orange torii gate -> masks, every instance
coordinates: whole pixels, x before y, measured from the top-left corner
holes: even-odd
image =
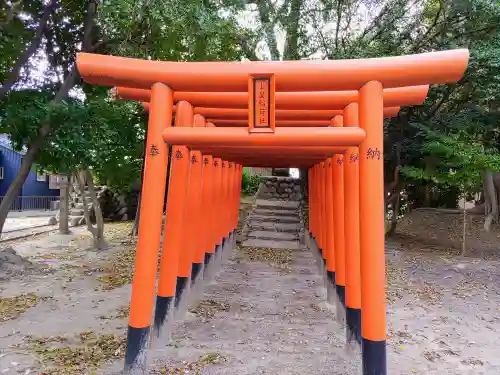
[[[234,246],[234,231],[237,225],[242,166],[272,166],[309,168],[309,247],[313,248],[327,277],[328,301],[337,303],[337,318],[341,321],[346,313],[347,343],[358,342],[362,347],[363,375],[383,375],[387,373],[386,356],[383,165],[383,117],[396,115],[400,106],[421,104],[427,95],[427,85],[454,82],[461,78],[468,64],[468,50],[462,49],[406,56],[359,60],[259,62],[160,62],[82,53],[78,55],[77,65],[83,79],[90,83],[115,86],[120,97],[144,102],[149,112],[149,119],[138,240],[134,273],[125,365],[125,373],[146,373],[146,353],[151,337],[164,337],[173,309],[181,313],[189,295],[194,295],[200,284],[196,280],[211,278],[216,266]],[[167,143],[173,145],[165,227],[155,312],[152,320],[168,157]]]

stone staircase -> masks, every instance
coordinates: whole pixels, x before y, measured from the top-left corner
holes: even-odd
[[[70,204],[69,219],[70,225],[74,226],[78,225],[82,225],[86,224],[84,214],[84,205],[86,204],[88,208],[91,221],[94,220],[95,216],[93,209],[93,204],[91,200],[90,195],[88,191],[88,187],[86,185],[83,194],[77,185],[75,185],[70,196]],[[104,189],[104,186],[97,185],[95,188],[97,196],[98,198]]]
[[[85,191],[82,193],[77,185],[73,184],[71,191],[69,195],[69,209],[68,220],[70,227],[82,225],[86,224],[84,213],[84,204],[88,206],[91,221],[95,219],[95,215],[93,211],[93,207],[87,187],[85,187]],[[104,188],[103,186],[95,186],[96,192],[99,197]],[[59,213],[57,213],[53,220],[59,221]],[[56,209],[59,209],[60,201],[57,201],[56,206],[55,204]]]
[[[243,247],[254,247],[280,249],[289,249],[293,250],[303,248],[303,243],[304,223],[301,209],[299,201],[285,201],[258,199],[255,202],[253,210],[247,218],[242,234],[245,239],[242,244]]]

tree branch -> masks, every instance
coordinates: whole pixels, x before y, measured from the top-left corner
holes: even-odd
[[[12,69],[9,73],[6,80],[0,88],[0,101],[4,98],[18,80],[22,68],[39,48],[43,35],[51,15],[58,6],[58,0],[52,0],[45,7],[34,36],[28,48],[24,50],[15,63]]]
[[[340,25],[342,14],[342,0],[338,0],[337,5],[337,21],[335,35],[335,51],[336,55],[338,53],[339,45],[339,35]]]
[[[257,61],[261,60],[257,57],[256,51],[256,47],[254,44],[253,46],[249,45],[248,40],[243,37],[238,41],[238,44],[243,51],[243,52],[249,60],[253,61]]]
[[[48,137],[52,130],[50,119],[46,118],[42,123],[39,130],[38,135],[29,145],[28,149],[22,160],[21,166],[16,176],[9,187],[0,205],[0,233],[1,233],[11,205],[19,194],[35,160],[36,156]],[[70,73],[65,79],[51,103],[59,103],[67,98],[70,90],[80,81],[80,76],[75,63]],[[91,19],[94,20],[96,13],[96,1],[90,0],[87,7],[87,11],[91,13]],[[84,35],[89,35],[88,28],[93,27],[93,21],[84,25]],[[88,46],[88,42],[81,45]]]
[[[277,43],[276,36],[274,32],[274,24],[271,20],[270,16],[272,5],[266,2],[268,0],[258,0],[254,2],[257,6],[260,21],[264,30],[265,35],[266,39],[270,52],[272,60],[279,60],[280,56],[279,51],[277,47]]]
[[[297,60],[301,58],[298,52],[299,38],[299,25],[301,10],[303,4],[303,0],[292,0],[290,7],[290,11],[287,20],[285,30],[286,30],[285,49],[284,47],[283,59],[288,60]]]
[[[418,51],[422,46],[426,40],[426,39],[430,33],[436,26],[441,15],[443,8],[443,1],[441,0],[439,2],[439,7],[437,12],[430,27],[429,27],[425,33],[420,39],[420,41],[411,49],[414,51]]]

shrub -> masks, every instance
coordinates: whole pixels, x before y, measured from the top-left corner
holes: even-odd
[[[241,188],[242,192],[244,192],[248,189],[249,183],[249,177],[246,171],[243,171],[242,177],[242,181]]]
[[[257,191],[262,180],[260,176],[256,175],[255,175],[248,177],[247,175],[248,183],[246,187],[247,188],[242,188],[243,192],[248,195],[254,195]]]

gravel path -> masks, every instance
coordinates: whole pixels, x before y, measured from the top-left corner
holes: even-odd
[[[307,251],[293,250],[291,265],[278,267],[262,262],[250,262],[238,259],[230,261],[215,282],[207,288],[204,300],[212,301],[212,305],[223,306],[210,317],[191,314],[174,331],[175,346],[155,352],[157,372],[162,368],[182,367],[183,361],[191,362],[207,353],[217,352],[226,361],[205,368],[202,374],[244,374],[330,374],[347,375],[360,373],[358,361],[346,355],[344,333],[332,317],[330,309],[326,306],[322,279],[318,276],[312,255]]]

